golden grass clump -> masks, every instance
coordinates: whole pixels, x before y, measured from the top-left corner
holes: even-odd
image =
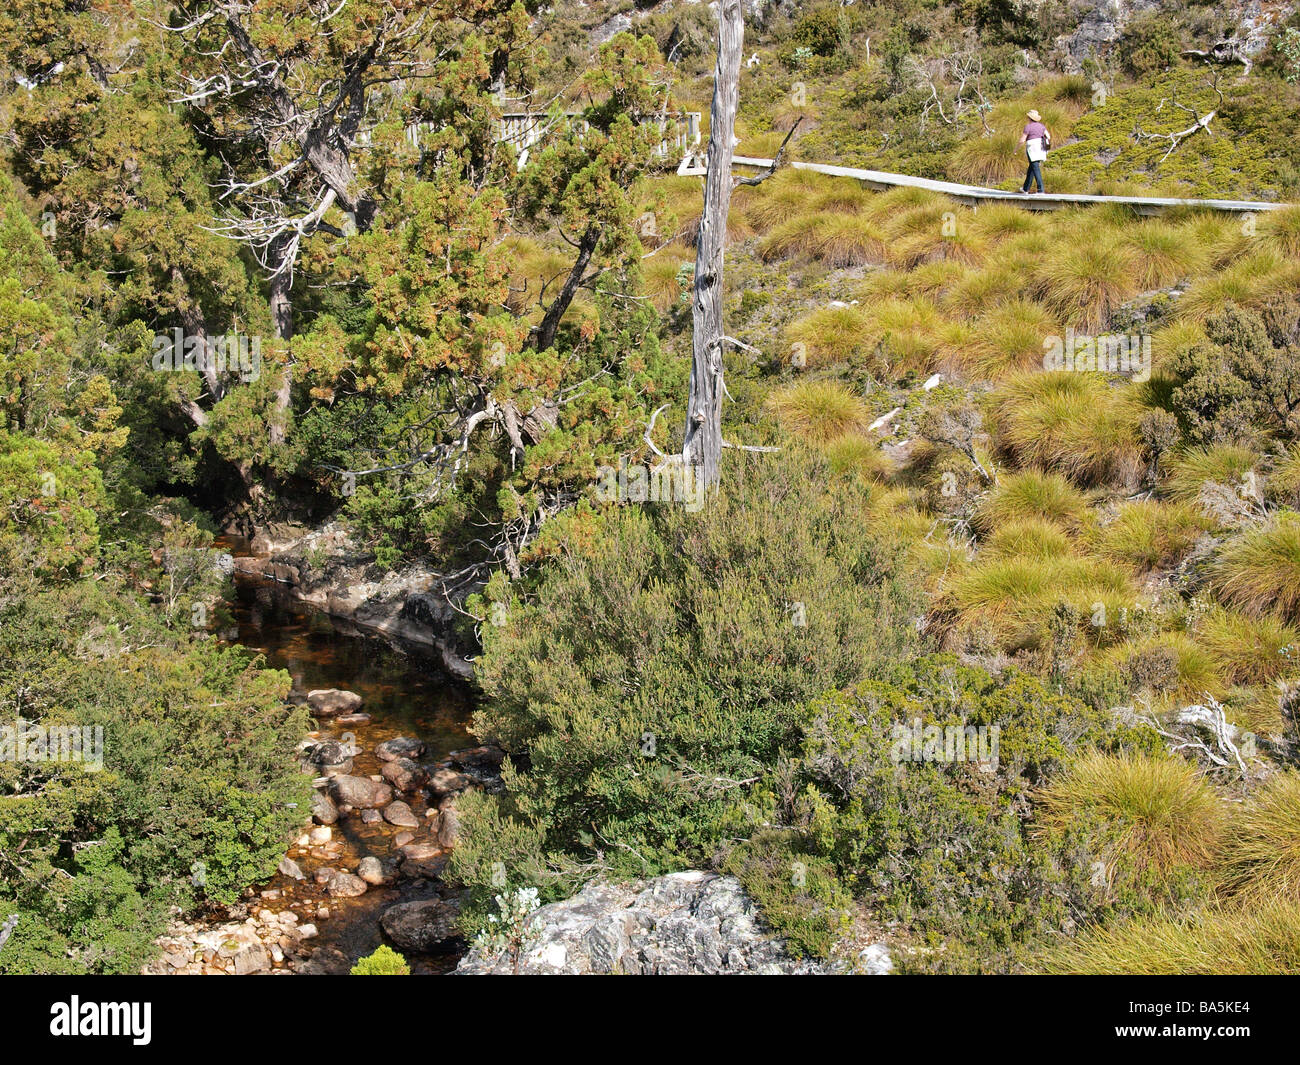
[[[773,229],[758,245],[758,255],[766,262],[799,257],[819,262],[832,267],[850,267],[883,262],[887,255],[887,239],[875,223],[863,215],[826,212],[795,217]]]
[[[1138,285],[1144,290],[1168,287],[1180,280],[1194,276],[1205,268],[1208,256],[1205,249],[1196,242],[1195,235],[1186,229],[1157,220],[1146,220],[1130,229],[1124,239],[1135,255],[1134,270]]]
[[[856,430],[836,437],[826,442],[823,451],[834,475],[853,475],[870,480],[884,480],[892,470],[891,464],[874,440],[861,435]]]
[[[1300,514],[1283,512],[1264,525],[1243,531],[1222,548],[1212,566],[1212,579],[1216,592],[1223,601],[1254,617],[1260,617],[1271,611],[1293,623],[1300,622]]]
[[[1100,602],[1110,617],[1136,601],[1138,591],[1125,571],[1095,559],[1071,557],[1003,557],[996,553],[976,559],[976,563],[956,575],[950,582],[943,595],[940,608],[952,615],[951,631],[956,634],[976,634],[993,639],[1002,650],[1013,651],[1040,645],[1046,634],[1049,620],[1058,604],[1068,604],[1088,617]]]
[[[1076,530],[1085,520],[1089,512],[1087,497],[1059,474],[1026,470],[1016,473],[1003,475],[996,486],[981,499],[971,523],[979,533],[987,535],[1008,523],[1036,520],[1051,522],[1063,530]]]
[[[1169,474],[1164,486],[1168,494],[1175,500],[1193,502],[1200,499],[1207,486],[1222,486],[1235,493],[1247,482],[1248,475],[1257,469],[1259,457],[1250,449],[1234,445],[1212,445],[1205,447],[1190,448],[1175,456],[1170,462]]]
[[[999,387],[992,399],[1000,446],[1020,464],[1060,472],[1079,485],[1087,487],[1102,485],[1131,486],[1138,482],[1144,465],[1136,429],[1141,410],[1130,392],[1110,385],[1102,376],[1093,373],[1031,372],[1013,377]]]
[[[1001,524],[990,534],[981,551],[981,558],[1013,558],[1048,559],[1065,557],[1073,553],[1070,540],[1058,524],[1043,519],[1025,518]]]
[[[1235,901],[1253,906],[1266,905],[1273,900],[1300,905],[1300,773],[1290,770],[1276,773],[1235,816],[1224,847],[1222,888],[1227,894],[1238,896]]]
[[[1223,833],[1224,809],[1221,800],[1192,764],[1178,758],[1093,752],[1082,756],[1037,794],[1039,823],[1048,830],[1064,830],[1077,825],[1096,825],[1104,832],[1110,853],[1135,870],[1167,873],[1179,868],[1206,868],[1213,863]]]
[[[878,334],[871,319],[863,308],[856,306],[820,308],[786,326],[786,336],[795,356],[801,353],[808,368],[816,368],[839,362],[847,362],[870,355],[874,348]]]
[[[1300,259],[1300,206],[1291,205],[1265,213],[1258,222],[1257,240],[1264,246],[1289,259]]]
[[[1300,970],[1300,902],[1273,900],[1248,909],[1218,909],[1182,917],[1159,915],[1135,919],[1120,925],[1101,925],[1044,952],[1038,963],[1040,971],[1050,974],[1178,975],[1291,975]]]
[[[1103,558],[1126,565],[1141,573],[1176,565],[1190,552],[1210,524],[1195,508],[1183,503],[1162,504],[1151,500],[1131,501],[1122,506],[1112,521],[1097,530],[1093,538],[1093,548]]]
[[[1061,320],[1082,330],[1102,331],[1117,308],[1141,291],[1137,278],[1137,254],[1118,235],[1104,228],[1094,229],[1090,232],[1064,233],[1059,235],[1035,267],[1035,295]]]
[[[1047,337],[1060,334],[1059,324],[1042,306],[1028,299],[1014,298],[998,304],[979,316],[974,323],[975,339],[962,365],[966,372],[981,379],[998,380],[1010,375],[1042,367],[1045,353],[1045,341]]]
[[[680,244],[674,244],[665,247],[641,263],[643,291],[653,305],[662,313],[681,302],[683,287],[679,279],[682,264],[693,260],[693,251]]]
[[[815,443],[823,444],[851,433],[862,433],[870,420],[863,401],[839,382],[827,380],[806,380],[771,393],[767,402],[785,431]]]
[[[1286,675],[1300,673],[1300,631],[1272,615],[1249,617],[1233,611],[1216,608],[1200,620],[1196,628],[1196,640],[1215,661],[1216,666],[1231,685],[1267,685]]]
[[[1203,645],[1186,632],[1163,632],[1139,639],[1125,641],[1107,651],[1106,660],[1126,673],[1134,689],[1145,691],[1161,708],[1203,700],[1205,694],[1218,695],[1223,693],[1226,683],[1215,659]],[[1116,616],[1107,611],[1107,621],[1114,620]]]

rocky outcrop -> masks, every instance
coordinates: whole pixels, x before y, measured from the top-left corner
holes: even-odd
[[[539,908],[534,915],[537,930],[520,955],[518,972],[531,974],[815,974],[839,972],[888,973],[893,967],[884,944],[873,944],[862,951],[855,964],[795,959],[781,941],[763,932],[758,909],[735,877],[690,870],[631,885],[592,884],[570,899]],[[491,957],[474,947],[458,965],[457,974],[504,974],[514,970],[513,960],[504,954]]]
[[[450,674],[468,679],[473,667],[456,645],[451,629],[458,615],[441,595],[430,594],[437,582],[437,574],[429,564],[416,564],[390,573],[375,565],[373,552],[355,541],[340,523],[332,522],[292,539],[286,538],[295,530],[285,526],[274,536],[253,540],[256,546],[272,551],[264,557],[242,557],[234,560],[238,573],[283,584],[287,594],[330,615],[339,624],[382,635],[397,643],[434,651]]]
[[[1219,10],[1228,31],[1228,38],[1194,43],[1190,47],[1209,52],[1221,62],[1233,57],[1238,61],[1248,61],[1262,54],[1282,23],[1295,9],[1295,4],[1273,0],[1231,0]],[[1184,6],[1168,0],[1093,0],[1073,32],[1057,40],[1058,47],[1076,63],[1091,55],[1103,55],[1119,40],[1130,23],[1143,16],[1162,11],[1171,13]]]

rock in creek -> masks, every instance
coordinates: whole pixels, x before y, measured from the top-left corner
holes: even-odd
[[[427,771],[410,758],[398,756],[398,758],[382,762],[381,775],[400,792],[411,792],[423,784],[428,776]]]
[[[317,716],[324,717],[333,717],[356,712],[362,704],[362,697],[354,692],[335,688],[333,689],[318,689],[308,692],[306,700]]]
[[[420,821],[415,815],[408,804],[402,801],[394,801],[383,809],[383,817],[388,823],[401,828],[415,828],[420,825]]]
[[[333,896],[343,898],[357,897],[364,894],[367,889],[367,883],[361,877],[330,867],[324,867],[316,871],[315,878],[316,882],[323,885],[326,891]]]
[[[394,798],[392,787],[385,783],[373,781],[365,777],[349,775],[341,775],[333,778],[331,782],[336,800],[361,809],[377,809],[388,805]]]
[[[735,877],[690,870],[634,884],[590,883],[575,897],[539,908],[534,915],[538,930],[520,953],[519,972],[529,974],[810,974],[855,971],[870,974],[888,973],[892,967],[885,944],[872,944],[860,953],[858,964],[793,958],[782,941],[763,930],[759,910]],[[514,968],[507,952],[489,956],[473,947],[457,967],[457,974],[508,973]]]
[[[331,798],[323,792],[315,791],[311,800],[311,811],[313,820],[321,825],[334,825],[339,819],[339,810]]]
[[[418,759],[424,755],[426,747],[424,743],[417,739],[409,737],[396,737],[379,744],[374,752],[380,761],[390,761],[400,758]]]
[[[400,903],[385,910],[379,921],[384,932],[399,950],[417,953],[427,952],[444,941],[458,934],[457,922],[460,911],[459,905],[452,901],[435,899]]]

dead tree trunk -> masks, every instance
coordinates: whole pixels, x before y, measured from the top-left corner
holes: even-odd
[[[720,455],[722,450],[721,405],[723,390],[723,260],[729,205],[734,184],[732,174],[734,128],[738,102],[738,86],[743,46],[744,26],[740,0],[724,0],[719,10],[718,49],[704,191],[704,210],[699,229],[694,279],[692,367],[682,459],[710,489],[718,484]]]

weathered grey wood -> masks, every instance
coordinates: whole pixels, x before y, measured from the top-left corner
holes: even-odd
[[[723,388],[723,331],[722,303],[726,226],[734,180],[732,173],[734,133],[744,29],[740,0],[724,0],[718,10],[718,46],[704,192],[704,209],[699,229],[694,279],[692,364],[682,462],[702,478],[706,490],[718,485],[722,445],[721,408]]]
[[[1049,210],[1064,206],[1101,204],[1105,203],[1130,205],[1140,213],[1156,213],[1172,207],[1188,206],[1233,213],[1251,213],[1276,210],[1288,205],[1283,203],[1213,199],[1185,199],[1181,198],[1044,193],[1029,195],[965,184],[864,169],[797,161],[787,164],[792,167],[829,175],[851,178],[880,189],[903,186],[925,189],[945,194],[957,200],[971,204],[990,201],[1007,202],[1032,210]],[[752,157],[733,156],[733,165],[768,169],[773,160]]]

